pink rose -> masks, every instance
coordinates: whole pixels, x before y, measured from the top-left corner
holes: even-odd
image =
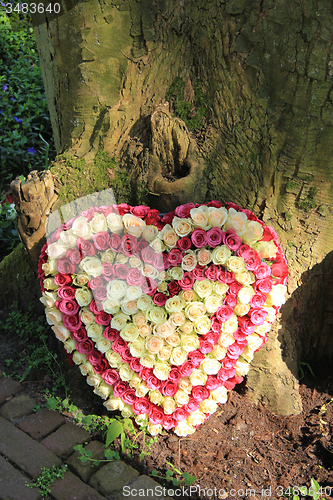
[[[182,421],[186,419],[189,415],[189,412],[184,409],[186,408],[182,407],[177,407],[172,414],[173,417],[178,421]]]
[[[102,373],[101,376],[105,382],[109,385],[113,386],[114,384],[120,380],[120,377],[118,371],[114,369],[109,368]]]
[[[156,280],[145,277],[144,276],[140,285],[143,292],[144,293],[150,296],[151,296],[156,292],[158,285],[158,284],[156,281]]]
[[[216,389],[221,386],[221,382],[218,380],[216,376],[212,375],[208,375],[207,380],[205,386],[209,391],[212,391]]]
[[[76,289],[70,286],[68,286],[64,285],[66,286],[62,286],[57,290],[57,294],[59,298],[64,299],[74,299]]]
[[[99,351],[96,349],[95,349],[87,356],[87,360],[94,366],[100,364],[103,358],[103,354]]]
[[[194,386],[192,389],[192,395],[195,400],[200,402],[206,400],[204,399],[208,399],[210,395],[210,392],[206,387],[197,385],[199,386]]]
[[[143,367],[142,366],[139,359],[137,358],[133,358],[130,362],[130,368],[137,373],[140,373]]]
[[[92,220],[93,216],[94,216],[95,210],[96,207],[92,207],[84,211],[82,211],[80,216],[84,217],[88,219],[88,221]]]
[[[124,254],[125,255],[129,257],[135,255],[137,243],[137,239],[133,236],[129,234],[125,234],[122,238],[121,243],[121,248]]]
[[[206,231],[202,229],[194,229],[194,230],[191,235],[191,238],[192,242],[196,248],[202,248],[208,243],[208,239]]]
[[[238,323],[242,333],[245,333],[246,335],[250,335],[255,332],[254,331],[256,326],[251,320],[248,316],[243,316],[238,318]]]
[[[59,310],[61,312],[69,316],[73,316],[76,315],[79,310],[79,305],[75,300],[67,299],[61,299],[63,300],[56,301],[56,306]]]
[[[135,389],[133,388],[128,388],[121,396],[121,398],[123,402],[132,406],[135,402],[137,398],[137,397],[135,393]]]
[[[169,262],[171,266],[176,266],[182,262],[182,258],[183,256],[182,251],[178,248],[173,248],[169,253],[167,256]]]
[[[190,238],[186,236],[178,239],[176,244],[181,251],[185,251],[191,249],[192,245],[191,239]]]
[[[215,332],[211,330],[205,336],[204,334],[204,339],[212,344],[216,344],[218,340],[220,331],[216,332]]]
[[[190,211],[191,209],[196,207],[195,203],[189,203],[178,206],[175,210],[175,215],[181,218],[186,218],[190,217]]]
[[[137,240],[137,245],[135,250],[136,254],[138,254],[139,255],[143,250],[149,246],[148,242],[146,240],[142,239],[138,241]]]
[[[230,390],[234,389],[234,387],[238,384],[239,384],[243,381],[243,377],[233,377],[233,378],[226,381],[225,381],[223,385],[227,388],[226,389]]]
[[[221,244],[223,235],[223,231],[219,228],[215,227],[210,229],[207,232],[207,243],[210,247],[214,248]]]
[[[198,350],[193,350],[195,351],[191,351],[188,355],[188,358],[192,363],[194,367],[194,368],[198,368],[201,362],[206,357]]]
[[[114,384],[113,388],[115,397],[121,397],[121,396],[125,391],[129,389],[129,386],[127,382],[119,380],[119,381]]]
[[[195,368],[192,362],[188,360],[180,366],[180,373],[182,377],[185,377],[190,375]]]
[[[112,345],[112,350],[117,353],[120,354],[127,348],[127,344],[126,341],[119,337],[120,338],[115,339],[115,340]]]
[[[194,269],[193,269],[192,273],[195,280],[200,281],[206,279],[206,273],[205,275],[206,270],[206,267],[204,266],[200,266],[198,263]]]
[[[98,207],[95,211],[98,213],[103,214],[106,218],[110,213],[114,213],[114,209],[112,207],[103,205],[103,206]]]
[[[87,339],[87,340],[81,342],[77,342],[76,346],[76,350],[80,353],[84,354],[87,356],[93,352],[94,348],[94,344],[92,340],[91,339]]]
[[[175,295],[176,295],[181,291],[181,287],[178,281],[172,281],[168,283],[168,286],[169,296],[172,297]]]
[[[244,350],[244,346],[239,344],[236,341],[235,343],[228,347],[227,352],[228,357],[232,359],[238,359]]]
[[[245,244],[242,244],[237,251],[237,256],[242,257],[246,262],[247,257],[250,255],[253,250],[252,249],[249,245]]]
[[[231,358],[230,357],[226,355],[224,359],[222,361],[222,365],[224,369],[230,370],[234,368],[237,362],[237,359]]]
[[[154,374],[150,375],[146,381],[147,387],[150,389],[155,390],[159,390],[161,386],[162,383]]]
[[[144,220],[145,220],[147,226],[148,225],[154,225],[157,221],[159,218],[160,212],[156,209],[150,209]]]
[[[148,246],[142,250],[141,255],[143,261],[149,264],[153,264],[155,260],[155,256],[156,256],[154,249],[149,246]]]
[[[193,287],[195,280],[193,274],[189,271],[186,272],[185,271],[181,280],[178,280],[178,284],[179,284],[182,290],[189,290]]]
[[[223,304],[232,308],[234,308],[236,306],[237,302],[237,296],[235,295],[227,294],[224,300],[223,299]]]
[[[100,363],[97,364],[93,366],[93,369],[95,373],[100,375],[107,370],[109,365],[108,364],[107,360],[104,358],[103,358]]]
[[[262,262],[255,268],[254,273],[256,278],[258,279],[262,279],[267,277],[270,276],[271,272],[271,268],[264,262]]]
[[[146,206],[142,205],[140,205],[138,206],[133,207],[130,209],[130,213],[142,219],[144,219],[147,215],[150,210],[150,208]]]
[[[66,258],[68,258],[72,264],[79,264],[83,257],[82,258],[82,253],[80,252],[78,248],[71,248],[66,251]]]
[[[106,281],[112,281],[114,278],[115,273],[114,272],[114,268],[113,264],[104,262],[102,264],[102,274]]]
[[[189,412],[191,413],[199,409],[200,404],[201,403],[192,396],[190,396],[189,399],[188,403],[185,406],[184,404],[184,409]]]
[[[210,264],[206,270],[205,273],[206,278],[207,278],[212,281],[216,281],[217,279],[218,274],[220,270],[220,267],[214,264]]]
[[[95,315],[99,313],[101,309],[98,306],[98,305],[94,299],[90,302],[89,307],[89,308]]]
[[[62,274],[61,275],[60,273],[55,275],[54,280],[55,284],[59,286],[70,285],[72,282],[72,278],[70,275]]]
[[[287,263],[283,257],[284,256],[279,256],[275,261],[270,268],[271,274],[275,277],[283,280],[287,278],[288,276],[288,267]]]
[[[226,305],[222,305],[217,311],[216,313],[216,317],[223,323],[225,322],[232,317],[234,313],[233,308],[230,308],[232,307]]]
[[[114,269],[114,273],[116,278],[125,280],[128,274],[129,269],[128,268],[126,264],[116,264],[113,269]]]
[[[164,413],[162,409],[154,405],[155,406],[152,405],[149,411],[149,419],[151,423],[157,425],[157,424],[161,424],[163,423]]]
[[[237,296],[238,294],[238,293],[243,286],[239,283],[235,281],[229,284],[228,294],[229,294]]]
[[[130,363],[133,358],[133,357],[130,352],[130,349],[127,347],[125,350],[120,353],[120,354],[122,358],[123,362]]]
[[[104,281],[101,276],[96,276],[98,277],[93,277],[89,280],[88,285],[90,289],[94,290],[99,287],[101,287],[104,285]]]
[[[98,302],[106,300],[107,296],[107,292],[105,287],[103,286],[104,287],[99,287],[94,290],[93,289],[93,294],[95,298]]]
[[[72,332],[71,333],[71,337],[77,342],[82,342],[87,340],[88,339],[87,334],[85,327],[82,326],[79,330]]]
[[[177,425],[177,420],[172,416],[174,415],[164,415],[162,425],[164,429],[169,430]]]
[[[235,277],[234,273],[230,272],[223,268],[223,269],[219,270],[217,275],[217,279],[219,282],[228,284],[234,281]]]
[[[171,368],[171,371],[170,369],[168,380],[172,381],[170,382],[178,383],[181,377],[182,376],[179,368]]]
[[[168,298],[166,294],[162,293],[159,292],[155,294],[153,298],[153,302],[158,306],[164,306]]]
[[[125,203],[124,203],[117,205],[113,205],[114,210],[115,208],[116,213],[119,213],[119,215],[124,215],[125,213],[129,213],[132,207],[129,205]]]
[[[238,328],[233,334],[234,337],[239,343],[242,342],[246,341],[247,335],[242,332],[240,328]]]
[[[121,246],[121,236],[118,234],[114,234],[114,233],[110,235],[109,245],[111,249],[117,252],[120,250]]]
[[[133,412],[138,415],[141,414],[149,414],[150,409],[152,405],[150,401],[145,397],[141,397],[143,398],[137,398],[135,402],[133,403],[132,408]]]
[[[144,366],[140,372],[140,378],[141,376],[142,380],[147,381],[150,376],[153,375],[153,371],[149,368],[145,367]]]
[[[93,256],[96,254],[96,250],[94,245],[91,241],[83,239],[84,238],[79,237],[77,240],[77,246],[79,250],[82,254],[84,256]]]
[[[214,345],[210,342],[207,340],[201,338],[199,339],[200,345],[200,351],[204,354],[206,354],[212,351],[214,347]]]
[[[175,383],[168,380],[163,384],[162,389],[161,391],[164,396],[168,396],[173,397],[176,393],[178,390],[178,385]]]
[[[221,329],[222,321],[219,319],[214,315],[211,319],[211,327],[212,331],[216,333],[220,333]]]
[[[111,319],[111,315],[105,312],[106,311],[100,311],[95,317],[95,322],[98,324],[103,325],[105,326],[110,324]]]
[[[97,250],[104,251],[108,249],[109,247],[110,237],[109,233],[105,231],[101,231],[101,232],[94,234],[93,235],[93,241],[95,246]]]
[[[253,308],[252,310],[251,308],[248,314],[251,320],[254,324],[259,326],[263,324],[265,321],[268,314],[268,312],[260,308]]]
[[[257,252],[254,250],[250,250],[252,251],[249,251],[245,259],[244,258],[246,265],[246,269],[249,271],[253,271],[255,272],[257,268],[261,265],[261,259]]]
[[[224,233],[223,234],[223,243],[232,251],[237,251],[240,247],[242,245],[242,241],[240,237],[236,235],[235,231],[231,229]]]
[[[60,274],[74,274],[77,266],[69,261],[71,260],[64,258],[57,260],[57,268]]]
[[[224,382],[230,378],[234,377],[236,370],[234,367],[232,367],[228,369],[226,368],[221,368],[217,374],[217,378],[224,386]]]
[[[207,206],[216,208],[220,208],[223,207],[223,203],[219,201],[215,200],[209,202],[208,201]]]
[[[128,272],[126,277],[126,281],[129,286],[138,285],[140,285],[142,279],[142,275],[139,269],[135,268],[131,268],[127,270],[129,271]]]
[[[63,323],[66,328],[71,331],[75,331],[79,329],[81,327],[82,323],[82,322],[78,314],[74,315],[68,315],[63,313],[62,320],[63,318]]]
[[[272,290],[273,282],[272,278],[270,276],[263,279],[257,280],[253,287],[256,292],[258,291],[267,294]]]

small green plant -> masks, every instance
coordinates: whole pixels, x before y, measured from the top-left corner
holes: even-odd
[[[16,356],[14,358],[5,359],[5,364],[9,369],[10,375],[21,383],[29,377],[31,381],[40,377],[44,378],[46,374],[50,379],[52,383],[52,391],[55,393],[59,388],[63,388],[67,392],[67,388],[63,371],[61,365],[58,361],[58,355],[50,350],[47,343],[49,328],[44,317],[35,314],[31,304],[27,311],[22,311],[18,309],[17,303],[12,304],[12,310],[3,324],[2,329],[6,336],[12,340],[17,338]]]
[[[83,463],[87,463],[85,462],[90,461],[92,462],[92,466],[99,466],[101,462],[109,462],[120,459],[120,456],[118,452],[109,448],[106,448],[104,452],[105,458],[104,460],[98,460],[91,458],[92,456],[92,452],[91,450],[87,450],[82,446],[84,445],[75,445],[74,450],[79,452],[79,460]]]
[[[317,378],[316,377],[311,367],[308,363],[304,362],[300,362],[299,365],[299,372],[300,374],[299,379],[300,381],[303,377],[304,379],[305,373],[303,367],[307,368],[311,375],[315,378]]]
[[[55,465],[48,469],[44,468],[41,469],[42,473],[34,482],[26,485],[29,488],[38,488],[38,491],[43,498],[46,498],[51,491],[49,487],[56,479],[62,479],[67,469],[67,465],[63,465],[57,468]]]
[[[281,495],[284,497],[290,497],[294,500],[298,500],[303,499],[306,497],[310,497],[314,500],[319,500],[323,493],[323,489],[316,480],[312,477],[310,484],[311,485],[309,489],[305,486],[295,487],[290,487]]]
[[[196,477],[186,472],[182,472],[178,469],[170,462],[166,462],[171,468],[166,471],[165,475],[161,475],[156,471],[152,471],[151,476],[159,478],[171,483],[175,486],[183,485],[185,486],[189,486],[198,479]]]
[[[314,208],[318,205],[315,198],[318,191],[318,190],[315,186],[311,186],[309,190],[307,195],[306,198],[299,203],[300,208],[306,211],[308,211]]]
[[[209,106],[209,99],[208,94],[203,91],[202,84],[198,79],[194,85],[194,96],[193,101],[185,100],[185,82],[180,77],[176,77],[167,93],[165,97],[167,101],[172,101],[174,109],[174,114],[185,122],[186,126],[191,130],[198,130],[202,128],[204,124],[204,118],[207,114]]]

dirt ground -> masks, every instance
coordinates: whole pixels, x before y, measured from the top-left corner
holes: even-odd
[[[165,476],[168,469],[172,469],[168,462],[182,472],[186,472],[196,477],[191,486],[176,486],[162,479],[156,479],[176,498],[184,499],[213,498],[264,498],[277,499],[283,496],[293,498],[291,488],[305,486],[309,489],[313,478],[321,485],[321,495],[313,498],[333,498],[333,443],[331,438],[333,429],[333,374],[329,364],[324,371],[319,367],[312,367],[315,378],[307,370],[300,384],[303,411],[300,415],[286,417],[274,415],[264,407],[250,404],[245,396],[246,388],[245,383],[229,393],[229,400],[190,436],[181,439],[171,432],[165,432],[151,448],[151,454],[139,459],[140,448],[134,452],[133,458],[121,457],[128,463],[144,474],[151,475],[152,471],[157,471],[160,476]],[[85,412],[111,416],[102,405],[102,401],[93,395],[89,405],[85,404],[81,396],[74,396],[70,399]],[[39,397],[36,388],[41,385],[35,382],[26,384],[33,395]]]

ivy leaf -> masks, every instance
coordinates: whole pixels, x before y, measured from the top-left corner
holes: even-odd
[[[113,422],[109,425],[106,438],[106,446],[108,446],[112,443],[113,443],[116,438],[123,432],[123,425],[117,420],[113,420]]]

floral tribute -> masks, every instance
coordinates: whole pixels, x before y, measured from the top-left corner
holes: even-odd
[[[126,417],[133,417],[139,425],[146,425],[152,436],[171,428],[179,436],[189,435],[226,401],[228,392],[241,382],[248,371],[254,352],[264,346],[269,331],[285,299],[288,268],[275,231],[259,220],[253,213],[234,204],[213,201],[206,204],[187,204],[179,206],[171,213],[165,214],[145,206],[114,205],[90,208],[57,229],[49,238],[42,250],[39,265],[39,275],[47,321],[71,358],[96,394],[103,398],[105,407],[110,411],[118,410]]]

